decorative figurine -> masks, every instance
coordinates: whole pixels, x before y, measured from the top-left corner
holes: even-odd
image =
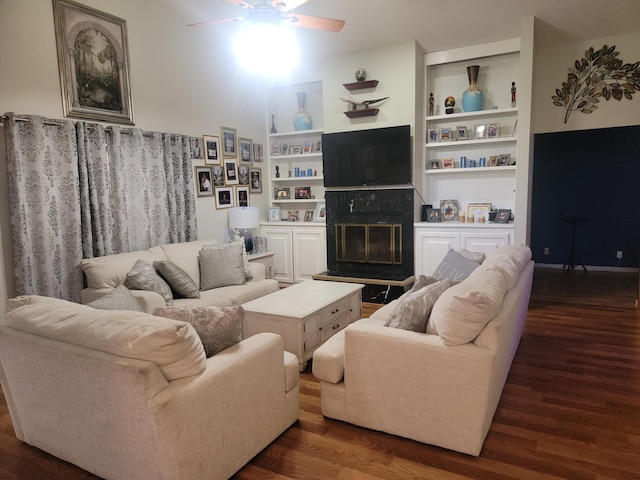
[[[433,116],[434,114],[434,99],[432,91],[429,95],[429,101],[428,106],[429,104],[428,110],[428,114],[429,116]]]
[[[365,69],[361,67],[358,67],[355,72],[355,77],[358,82],[360,82],[365,81],[367,73]]]
[[[446,114],[450,114],[454,113],[455,99],[453,96],[449,96],[444,100],[445,112]]]
[[[369,100],[361,100],[351,95],[345,95],[338,97],[343,101],[350,104],[351,106],[350,110],[357,110],[357,106],[364,107],[365,110],[372,105],[381,102],[390,98],[391,97],[385,97],[377,99]]]
[[[279,166],[276,165],[275,167],[276,173],[276,178],[280,178],[280,175]]]
[[[516,89],[515,82],[512,82],[511,91],[511,105],[512,107],[516,107]]]
[[[271,116],[272,121],[271,126],[270,133],[274,134],[278,132],[277,131],[275,124],[275,116],[273,113]]]

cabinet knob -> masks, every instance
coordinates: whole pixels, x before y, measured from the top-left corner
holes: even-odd
[[[335,313],[339,312],[339,309],[334,309],[336,310],[331,311],[331,314],[335,314]]]
[[[333,330],[338,329],[340,328],[340,324],[337,324],[333,326]]]

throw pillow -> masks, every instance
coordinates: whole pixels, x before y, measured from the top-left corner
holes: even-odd
[[[97,309],[110,310],[129,310],[141,312],[144,311],[136,299],[124,285],[120,285],[98,299],[86,304],[86,305]]]
[[[130,289],[144,290],[157,292],[164,298],[166,305],[172,305],[173,299],[171,289],[167,283],[161,278],[155,270],[152,265],[140,259],[136,262],[132,268],[127,274],[124,286]]]
[[[179,267],[170,261],[153,261],[153,266],[159,274],[169,285],[172,291],[180,297],[189,298],[199,298],[200,296],[199,288],[189,274]]]
[[[241,306],[225,307],[182,307],[173,306],[157,308],[153,311],[154,315],[186,322],[192,325],[202,342],[206,357],[210,357],[237,343],[242,340],[242,327],[244,316],[244,310]]]
[[[468,277],[472,271],[476,269],[479,265],[478,263],[465,257],[458,252],[452,249],[451,248],[434,272],[432,276],[439,280],[448,279],[458,282],[460,282]]]
[[[485,254],[481,252],[475,252],[469,251],[463,248],[462,248],[458,250],[461,255],[478,263],[478,264],[482,264],[485,258]]]
[[[430,276],[420,275],[410,290],[406,293],[401,296],[396,306],[385,323],[384,325],[394,328],[398,328],[398,314],[404,307],[404,305],[410,295],[426,286],[431,284],[437,282],[438,280]]]
[[[436,301],[445,290],[452,286],[453,282],[450,280],[443,280],[438,282],[428,285],[407,297],[407,300],[398,314],[398,328],[412,331],[425,333],[428,319],[431,312]]]
[[[203,245],[202,249],[207,250],[215,250],[223,248],[227,245],[241,244],[243,265],[245,278],[250,280],[252,277],[252,271],[250,266],[249,261],[244,242],[239,241],[235,241],[225,245],[214,244],[208,245]]]
[[[200,290],[206,290],[231,285],[241,285],[245,283],[245,277],[242,256],[243,247],[240,241],[223,245],[215,249],[202,249],[199,254],[198,258],[200,267]]]

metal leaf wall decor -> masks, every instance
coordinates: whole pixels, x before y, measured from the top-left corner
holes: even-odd
[[[610,47],[605,44],[600,50],[596,50],[592,47],[585,52],[584,58],[575,61],[574,67],[569,69],[567,81],[562,83],[562,89],[556,89],[555,95],[552,95],[553,104],[565,109],[564,123],[566,124],[572,111],[579,111],[586,114],[592,114],[597,108],[601,97],[607,100],[614,99],[619,101],[625,98],[632,100],[634,92],[640,91],[640,62],[623,64],[614,45]]]

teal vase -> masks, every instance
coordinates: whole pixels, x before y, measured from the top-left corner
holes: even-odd
[[[464,112],[471,112],[483,110],[484,104],[484,95],[481,89],[477,87],[477,82],[479,70],[480,67],[477,65],[467,66],[467,71],[469,84],[469,88],[463,93],[462,100],[462,107]]]
[[[297,92],[298,106],[298,110],[293,119],[294,129],[297,131],[310,130],[312,127],[312,121],[311,116],[307,113],[305,109],[306,105],[306,92]]]

